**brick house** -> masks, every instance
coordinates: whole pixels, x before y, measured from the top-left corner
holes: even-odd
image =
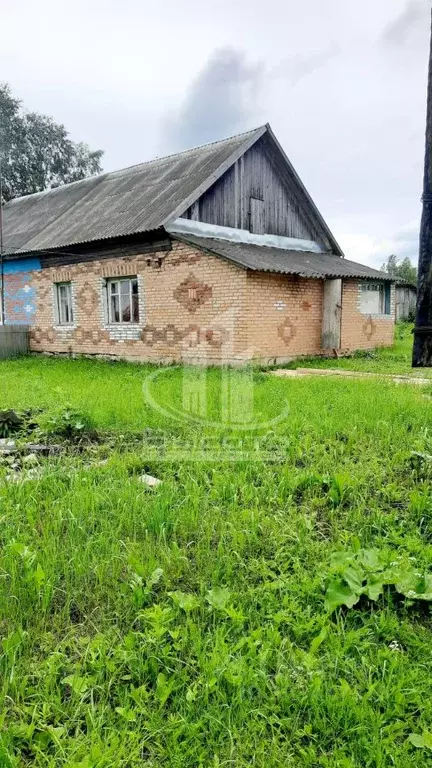
[[[119,356],[131,359],[157,361],[243,362],[252,359],[262,362],[285,361],[297,356],[335,350],[363,349],[392,344],[395,312],[394,285],[387,274],[344,259],[343,253],[275,137],[269,124],[249,132],[181,153],[10,201],[3,209],[5,254],[4,273],[5,322],[30,324],[31,350],[38,352]]]

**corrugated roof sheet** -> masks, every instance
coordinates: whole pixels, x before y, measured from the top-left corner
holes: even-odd
[[[303,251],[293,251],[265,246],[231,242],[227,240],[202,237],[191,235],[172,235],[176,238],[226,259],[240,267],[251,270],[296,275],[307,278],[346,278],[375,279],[393,281],[392,277],[385,273],[329,253],[315,253]]]
[[[5,253],[25,253],[70,246],[76,244],[154,230],[164,225],[190,196],[208,182],[208,187],[225,170],[224,165],[238,153],[240,155],[266,131],[267,127],[263,127],[217,142],[114,172],[104,174],[43,192],[15,199],[3,208]]]

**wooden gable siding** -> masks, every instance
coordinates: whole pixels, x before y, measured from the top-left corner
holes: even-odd
[[[288,172],[274,156],[263,137],[252,147],[195,203],[181,217],[218,225],[249,230],[253,229],[251,218],[254,210],[254,200],[263,200],[262,222],[264,233],[317,241],[329,248],[329,243],[321,228],[313,222],[313,216],[309,216],[305,202],[299,197],[295,183],[289,177]]]

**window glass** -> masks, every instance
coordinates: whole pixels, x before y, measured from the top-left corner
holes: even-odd
[[[139,322],[138,286],[138,282],[137,278],[126,278],[113,280],[108,281],[108,318],[110,323],[120,323]]]
[[[56,285],[57,315],[57,320],[60,325],[69,325],[73,323],[72,289],[70,281],[67,283],[60,283]]]

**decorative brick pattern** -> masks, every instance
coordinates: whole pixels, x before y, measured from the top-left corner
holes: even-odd
[[[16,261],[5,260],[4,265],[4,277],[5,323],[32,325],[34,321],[36,310],[36,287],[35,276],[37,272],[41,268],[39,259],[25,257]]]
[[[185,308],[192,313],[196,312],[198,308],[211,298],[212,294],[212,288],[209,286],[199,282],[191,272],[187,279],[182,282],[174,291],[174,298]]]
[[[22,271],[5,275],[5,315],[7,322],[18,324],[31,324],[34,318],[36,309],[36,285],[34,279],[35,272]]]
[[[323,299],[323,281],[266,273],[248,273],[247,287],[246,337],[255,359],[274,362],[283,362],[300,355],[317,354],[321,352],[322,307]]]
[[[35,351],[113,356],[161,362],[182,361],[208,363],[256,361],[282,362],[300,355],[321,353],[323,281],[268,273],[248,272],[186,244],[175,241],[170,251],[109,258],[70,265],[64,270],[48,267],[31,275],[36,291],[35,326],[31,333],[31,348]],[[343,282],[342,315],[342,349],[366,348],[393,343],[394,316],[369,318],[358,311],[358,281],[348,280]],[[107,279],[118,275],[138,277],[139,322],[109,325],[107,321],[105,284]],[[75,327],[60,330],[53,325],[52,284],[67,273],[73,286]]]
[[[174,241],[170,251],[74,264],[63,270],[46,267],[37,275],[37,326],[31,331],[31,348],[35,351],[81,354],[118,355],[132,359],[163,361],[179,360],[192,352],[194,361],[216,363],[225,360],[227,344],[230,359],[241,361],[245,344],[244,339],[237,331],[243,325],[243,306],[245,298],[246,273],[221,260],[178,242]],[[136,275],[138,279],[139,323],[108,324],[105,286],[107,278]],[[53,308],[52,287],[53,281],[66,272],[72,284],[76,305],[74,312],[77,322],[75,329],[61,330],[53,325]],[[173,296],[179,286],[186,306]],[[237,314],[234,323],[230,313],[234,306]],[[193,324],[191,320],[190,301],[193,305]]]
[[[342,288],[342,313],[341,346],[342,350],[359,349],[371,349],[378,346],[388,346],[393,343],[395,312],[395,294],[394,285],[391,285],[390,302],[390,315],[365,315],[360,310],[361,282],[354,280],[344,280]]]
[[[373,321],[372,316],[369,316],[365,323],[363,325],[363,332],[366,338],[370,341],[375,333],[377,329],[376,322]]]
[[[297,329],[293,323],[289,318],[286,318],[282,324],[278,326],[278,334],[285,344],[288,346],[293,338],[297,332]]]
[[[94,316],[98,309],[99,303],[99,298],[97,288],[92,280],[85,280],[83,284],[78,291],[75,291],[80,310],[84,318],[90,318]]]

